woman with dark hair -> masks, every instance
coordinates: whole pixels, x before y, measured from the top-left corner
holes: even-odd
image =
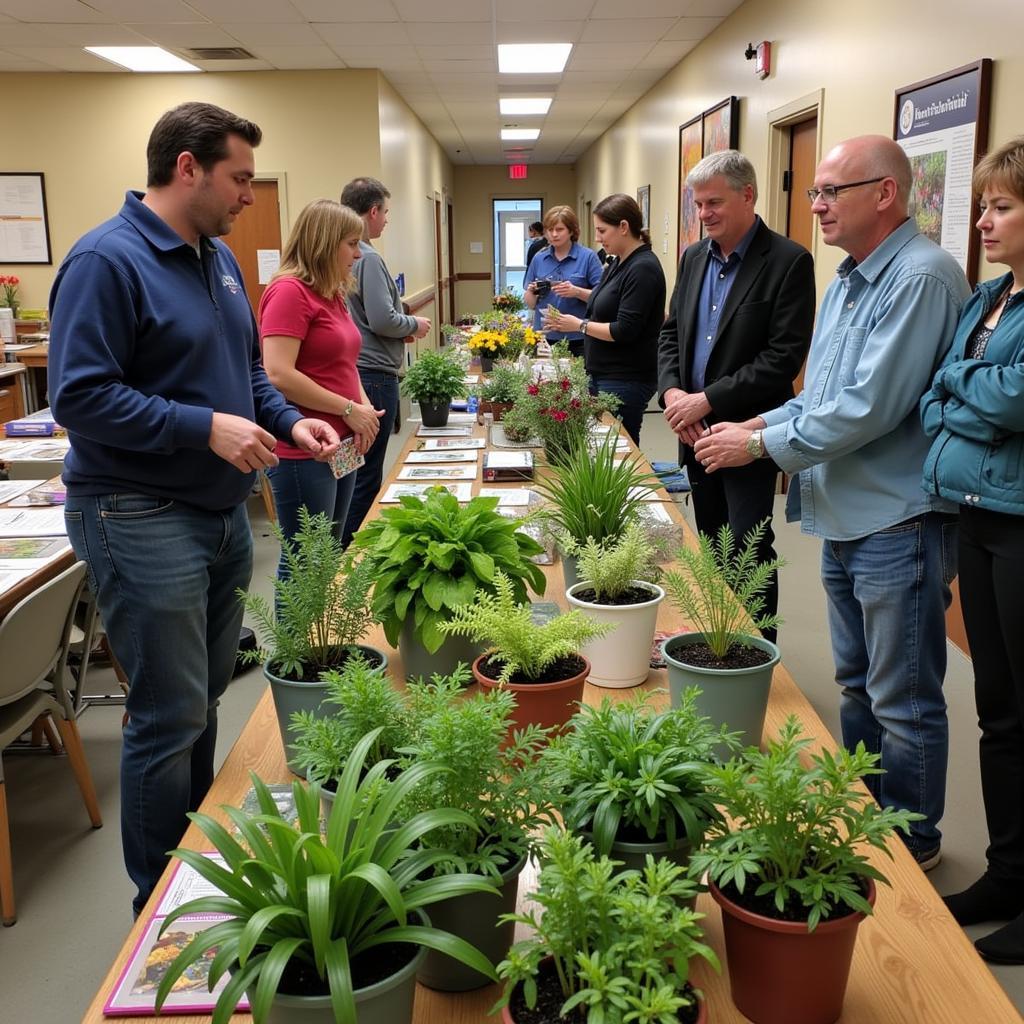
[[[1009,273],[980,285],[963,308],[953,344],[920,406],[925,431],[935,439],[924,467],[924,490],[959,503],[959,567],[961,599],[975,678],[975,699],[981,733],[980,758],[982,793],[989,835],[986,872],[966,890],[944,898],[948,908],[961,925],[1003,920],[1009,923],[974,942],[982,957],[1001,964],[1024,964],[1024,629],[1024,602],[1020,582],[1024,574],[1024,250],[1024,139],[1022,135],[987,155],[975,168],[973,183],[982,211],[977,223],[987,262],[1007,265]]]
[[[594,252],[579,244],[580,225],[574,210],[570,206],[558,205],[550,208],[545,215],[543,223],[549,247],[539,251],[530,262],[525,279],[524,298],[529,308],[535,309],[533,329],[545,333],[550,342],[568,341],[571,353],[578,356],[583,354],[583,336],[577,331],[556,330],[545,326],[544,310],[550,309],[578,316],[585,315],[587,298],[601,277],[602,267]]]
[[[657,343],[665,316],[666,280],[659,261],[653,253],[647,231],[643,229],[641,211],[634,198],[620,193],[601,200],[593,211],[596,238],[612,259],[606,266],[600,282],[591,292],[582,318],[561,312],[545,319],[546,330],[579,331],[584,339],[584,358],[593,389],[609,392],[620,398],[619,415],[628,434],[638,445],[643,413],[657,389]]]

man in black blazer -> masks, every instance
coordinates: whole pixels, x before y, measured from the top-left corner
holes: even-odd
[[[774,535],[771,528],[777,468],[761,447],[749,465],[706,474],[693,453],[693,443],[711,424],[719,420],[741,422],[793,398],[793,382],[802,367],[811,339],[815,309],[815,289],[812,257],[803,247],[769,229],[755,213],[757,190],[755,170],[747,158],[733,149],[704,157],[687,177],[706,237],[684,250],[667,318],[659,339],[659,393],[666,419],[680,440],[680,461],[687,466],[698,530],[713,537],[728,522],[738,543],[761,521],[769,520],[759,553],[761,561],[774,558]],[[766,597],[766,612],[777,612],[778,587],[775,579]]]

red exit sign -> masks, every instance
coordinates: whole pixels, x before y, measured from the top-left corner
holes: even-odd
[[[525,180],[527,177],[527,164],[510,164],[508,168],[509,174],[509,178],[512,180]]]

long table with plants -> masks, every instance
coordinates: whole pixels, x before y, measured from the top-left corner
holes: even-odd
[[[360,569],[340,580],[357,606],[359,587],[376,587],[380,622],[362,640],[369,654],[340,676],[332,699],[373,704],[381,728],[361,738],[337,767],[339,802],[349,802],[374,784],[374,768],[360,780],[357,770],[384,739],[389,723],[417,723],[412,733],[419,748],[454,742],[436,738],[460,729],[458,685],[450,683],[410,689],[408,698],[381,695],[372,661],[374,647],[385,653],[390,678],[405,679],[405,658],[468,659],[503,638],[508,658],[477,661],[473,670],[482,691],[497,694],[480,714],[500,715],[527,729],[502,752],[512,783],[495,787],[493,799],[507,802],[508,815],[523,814],[522,794],[545,784],[535,771],[551,771],[549,800],[557,789],[562,817],[586,831],[599,850],[612,847],[613,856],[642,871],[621,883],[603,875],[590,848],[567,833],[553,834],[544,845],[550,867],[541,874],[532,860],[522,870],[514,903],[516,941],[528,939],[540,913],[530,895],[540,886],[552,911],[542,936],[556,950],[570,942],[583,957],[566,956],[576,981],[574,1003],[584,1014],[565,1019],[584,1021],[586,1006],[611,1007],[604,1020],[743,1022],[748,1016],[764,1024],[794,1024],[802,1020],[831,1021],[841,1012],[843,1024],[960,1024],[964,1021],[1008,1022],[1022,1019],[892,829],[905,819],[844,795],[862,791],[856,777],[871,766],[863,752],[832,757],[837,744],[782,664],[767,658],[766,706],[743,719],[730,695],[722,706],[700,705],[665,668],[647,668],[653,629],[666,636],[684,633],[707,609],[698,607],[701,593],[722,583],[700,577],[717,552],[705,549],[703,559],[676,559],[653,591],[668,591],[668,601],[641,589],[634,602],[647,607],[647,638],[628,643],[601,624],[600,599],[638,582],[629,576],[638,564],[658,558],[642,529],[621,529],[627,514],[614,522],[574,524],[591,535],[606,530],[606,544],[576,547],[574,559],[537,564],[546,538],[516,536],[515,521],[493,516],[492,503],[471,505],[435,491],[427,499],[434,517],[460,517],[460,537],[475,530],[492,545],[492,552],[455,553],[442,539],[421,545],[406,534],[423,528],[424,509],[400,502],[376,505],[356,551],[366,555]],[[758,844],[772,846],[775,869],[782,869],[787,856],[815,860],[812,881],[799,863],[775,872],[761,899],[767,903],[801,902],[822,937],[835,936],[842,919],[829,920],[829,899],[864,908],[873,900],[873,914],[854,916],[854,930],[839,945],[855,942],[845,995],[815,990],[828,970],[799,944],[782,954],[750,952],[731,974],[724,932],[725,890],[750,880]],[[201,810],[214,821],[243,830],[248,826],[222,812],[221,805],[240,806],[251,786],[251,773],[270,784],[291,781],[274,701],[268,688],[222,768]],[[805,816],[847,813],[846,824],[868,841],[862,848],[826,854],[813,846],[799,853],[782,825],[762,822],[761,835],[747,842],[729,838],[730,823],[756,820],[771,805],[794,799],[794,780],[814,785],[815,805]],[[585,460],[598,465],[600,495],[618,486],[629,508],[654,498],[694,552],[698,546],[671,497],[642,473],[650,468],[631,445],[624,470],[622,446],[611,432],[596,440]],[[589,658],[574,691],[590,709],[564,736],[549,759],[535,759],[537,724],[562,729],[570,709],[564,693],[537,711],[512,710],[511,692],[518,697],[530,688],[523,678],[544,678],[545,665],[572,664],[581,647]],[[490,1016],[503,991],[499,984],[445,993],[418,983],[412,1019],[416,1024],[477,1024],[489,1020],[521,1021],[506,1010]],[[546,469],[541,453],[535,482],[483,483],[480,460],[448,459],[442,465],[477,467],[470,490],[534,488],[544,494],[564,531],[573,532],[572,515],[600,512],[601,499],[574,505],[563,490],[588,486],[572,475],[584,472],[564,450],[557,473]],[[636,956],[667,948],[693,956],[689,963],[650,967],[645,976],[644,1017],[627,1018],[635,991],[616,977],[616,956],[591,935],[576,934],[584,917],[594,930],[626,935]],[[663,848],[669,857],[659,868],[646,871],[616,827],[628,820],[641,832],[646,809],[672,808],[674,792],[687,796]],[[738,747],[728,728],[758,738],[762,722],[766,753],[749,750],[745,759],[716,769],[714,794],[726,817],[691,786],[698,754],[728,756]],[[696,851],[698,862],[719,885],[693,899],[693,888],[673,864],[681,847],[689,857],[692,833],[707,833],[712,842]],[[90,1024],[103,1020],[103,1004],[137,944],[149,912],[138,920],[83,1019]],[[405,771],[396,785],[412,788],[411,772],[432,780],[422,809],[409,804],[406,824],[413,832],[419,814],[439,813],[429,805],[443,806],[444,776],[418,766]],[[331,775],[315,745],[325,741],[312,723],[291,753],[291,765]],[[413,434],[381,490],[410,485],[409,467],[431,464],[411,453],[425,449],[425,439]],[[748,606],[758,619],[758,566],[737,564],[735,551],[727,561],[739,574],[725,577],[739,592],[749,587]],[[533,978],[542,949],[521,947],[504,973],[513,980]],[[543,602],[553,602],[564,615],[523,616],[518,600],[543,586]],[[460,584],[450,573],[453,557],[470,557],[477,580],[496,579],[490,589]],[[840,894],[826,873],[829,863],[851,870],[858,884]],[[677,997],[679,986],[687,980],[703,993],[702,1017]],[[194,823],[184,837],[183,848],[209,850],[212,840]],[[623,772],[631,751],[642,746],[659,764],[642,758]],[[418,885],[427,912],[429,882],[406,879],[407,895]],[[492,448],[486,427],[474,423],[471,436]],[[416,575],[419,562],[433,560],[433,581]],[[429,819],[440,830],[458,828],[457,817]],[[669,665],[685,660],[686,652],[669,642]],[[183,1023],[198,1018],[170,1012],[153,1019]],[[432,977],[438,958],[431,952],[419,977]],[[316,815],[316,804],[300,799],[298,815]],[[153,908],[169,884],[169,869],[149,904]],[[783,966],[795,968],[798,981],[780,979]],[[608,773],[595,772],[592,760],[605,756]],[[398,1016],[367,1018],[358,1010],[359,1024],[369,1019],[400,1023]],[[570,572],[579,575],[567,596],[564,577]],[[737,622],[718,623],[728,636]],[[463,978],[473,978],[473,961],[464,969]],[[873,883],[878,871],[892,884]],[[735,952],[744,936],[728,940]],[[267,618],[269,607],[249,609]],[[465,874],[446,876],[456,886]],[[316,523],[307,523],[313,545]],[[279,645],[283,665],[290,655]],[[506,573],[494,578],[495,564]],[[464,607],[452,613],[448,602]],[[584,681],[590,675],[606,685]],[[618,657],[628,645],[630,658]],[[637,674],[647,679],[632,686]]]

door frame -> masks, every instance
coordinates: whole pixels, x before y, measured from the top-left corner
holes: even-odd
[[[253,181],[276,181],[278,188],[279,219],[281,228],[282,250],[291,231],[291,223],[288,204],[287,172],[282,171],[264,170],[257,172],[254,176]]]

